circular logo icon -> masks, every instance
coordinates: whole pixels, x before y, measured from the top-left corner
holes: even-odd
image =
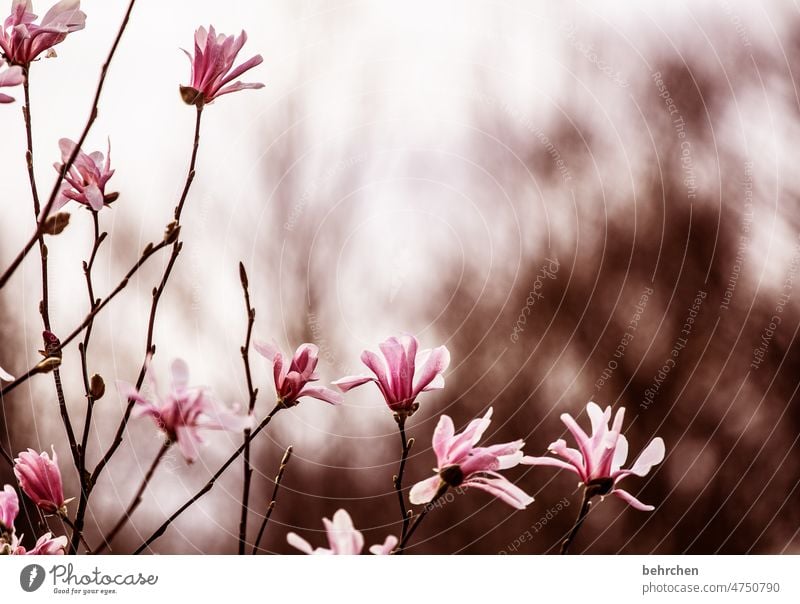
[[[20,577],[20,585],[23,590],[27,592],[33,592],[39,589],[43,584],[45,577],[45,569],[41,566],[37,564],[31,564],[26,566],[21,570]]]

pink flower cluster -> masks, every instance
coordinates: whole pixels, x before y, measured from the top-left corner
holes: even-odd
[[[38,453],[30,448],[14,460],[14,472],[21,489],[30,500],[45,514],[66,514],[66,506],[70,501],[64,499],[61,475],[57,463],[57,457],[54,450],[51,458],[46,452]],[[0,554],[21,555],[63,555],[68,540],[65,536],[53,537],[52,532],[46,532],[38,538],[33,548],[29,550],[22,545],[24,535],[17,535],[14,524],[19,511],[19,498],[12,485],[6,484],[0,494]]]
[[[42,53],[65,40],[68,34],[83,29],[85,25],[86,16],[80,9],[80,0],[62,0],[53,6],[42,19],[40,24],[35,23],[37,16],[33,12],[31,0],[13,0],[11,13],[0,30],[0,46],[7,61],[13,65],[26,67]]]

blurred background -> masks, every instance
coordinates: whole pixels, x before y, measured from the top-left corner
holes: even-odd
[[[429,442],[439,415],[450,414],[458,428],[494,407],[487,443],[525,438],[527,453],[540,456],[564,431],[559,415],[568,411],[586,425],[585,403],[627,407],[626,431],[633,457],[656,435],[666,440],[667,459],[644,479],[627,478],[626,487],[657,510],[639,513],[612,497],[594,509],[573,547],[576,553],[800,553],[800,418],[797,333],[800,316],[798,177],[792,141],[798,140],[800,12],[794,2],[676,2],[250,2],[138,3],[108,78],[99,117],[84,149],[104,151],[110,138],[119,200],[100,217],[110,235],[97,260],[95,283],[100,297],[114,286],[148,242],[160,240],[183,185],[192,139],[195,112],[181,103],[177,85],[189,82],[189,64],[179,48],[191,49],[194,27],[210,23],[226,34],[245,28],[250,38],[239,60],[260,52],[265,62],[243,79],[265,82],[266,88],[223,97],[204,111],[198,171],[182,220],[185,245],[159,309],[153,366],[164,382],[173,357],[187,359],[193,383],[207,385],[230,404],[247,402],[240,348],[247,325],[236,264],[242,259],[250,275],[258,339],[274,338],[285,351],[307,341],[319,345],[323,380],[362,372],[358,354],[394,333],[416,333],[425,348],[445,344],[453,356],[445,390],[425,395],[407,430],[416,440],[406,474],[407,485],[428,476],[436,462]],[[251,539],[264,515],[283,448],[295,448],[263,547],[287,554],[286,532],[294,530],[317,546],[326,544],[321,520],[344,506],[371,545],[400,530],[391,479],[400,455],[395,422],[372,385],[351,392],[339,409],[311,399],[279,415],[254,445]],[[571,473],[520,466],[506,474],[537,500],[520,513],[480,492],[468,492],[432,513],[417,533],[411,553],[554,553],[577,515],[581,494]],[[88,24],[32,68],[31,91],[39,188],[49,190],[60,136],[77,138],[89,109],[96,79],[127,3],[83,0]],[[88,365],[110,385],[97,407],[89,442],[90,466],[107,447],[125,405],[111,385],[118,379],[134,382],[143,358],[151,290],[159,281],[167,253],[153,259],[96,321]],[[131,551],[196,490],[242,441],[235,433],[211,433],[197,462],[190,467],[176,453],[163,464],[115,550]],[[37,376],[3,401],[0,440],[9,451],[56,446],[69,497],[79,493],[50,376]],[[153,546],[157,553],[235,553],[242,468],[237,464]],[[25,170],[20,88],[17,103],[0,108],[1,264],[6,267],[32,231],[33,217]],[[96,543],[126,506],[162,442],[151,421],[132,421],[123,444],[92,496],[86,538]],[[41,340],[39,264],[35,250],[0,295],[0,366],[17,375],[37,361]],[[55,333],[66,335],[88,311],[81,267],[92,244],[90,214],[72,203],[72,221],[65,233],[50,240],[51,311]],[[66,349],[62,374],[73,421],[80,427],[85,407],[77,348]],[[271,366],[253,354],[260,416],[272,407]],[[20,526],[30,536],[39,520],[26,508]],[[14,482],[8,467],[2,465],[0,481]]]

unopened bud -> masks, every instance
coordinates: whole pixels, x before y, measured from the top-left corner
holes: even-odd
[[[102,377],[98,374],[94,374],[90,380],[90,386],[89,393],[94,401],[100,400],[105,394],[105,383]]]
[[[45,221],[42,231],[44,234],[53,235],[58,235],[66,228],[70,220],[70,214],[65,212],[60,212],[48,217]]]
[[[167,244],[171,244],[175,242],[179,236],[180,230],[180,226],[177,221],[173,221],[167,225],[164,236],[164,240]]]

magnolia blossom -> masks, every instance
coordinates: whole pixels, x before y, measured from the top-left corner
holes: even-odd
[[[31,0],[13,0],[11,13],[0,30],[0,46],[8,61],[14,65],[27,66],[43,52],[64,41],[68,34],[84,28],[86,16],[80,9],[80,0],[62,0],[53,6],[45,15],[39,24],[34,23],[37,17],[33,12]]]
[[[264,87],[264,83],[244,83],[234,80],[263,61],[261,55],[255,55],[234,69],[234,61],[248,38],[244,30],[238,37],[215,33],[214,27],[210,26],[208,31],[203,27],[196,29],[194,55],[184,50],[191,63],[191,81],[189,85],[180,87],[182,98],[188,104],[193,104],[199,107],[212,103],[218,96],[245,89],[256,89]]]
[[[4,71],[0,73],[0,88],[18,86],[24,82],[24,75],[21,67],[15,65],[10,67]],[[0,103],[9,103],[14,102],[14,98],[6,94],[0,93]]]
[[[14,522],[19,511],[19,504],[18,497],[14,488],[10,485],[6,484],[0,494],[0,535],[13,532]]]
[[[121,396],[135,401],[138,405],[134,412],[138,416],[151,416],[171,442],[177,442],[186,461],[192,463],[198,455],[198,445],[203,442],[199,434],[200,429],[225,430],[236,432],[253,427],[253,417],[249,415],[240,415],[226,408],[210,394],[206,388],[198,387],[188,387],[189,373],[187,364],[182,359],[175,359],[171,365],[171,389],[164,397],[160,394],[156,379],[149,364],[146,373],[150,391],[156,402],[152,402],[132,385],[118,380],[118,386]]]
[[[51,447],[52,460],[47,452],[38,453],[32,449],[20,453],[19,457],[15,459],[14,472],[24,493],[43,511],[47,513],[54,513],[65,512],[67,502],[64,498],[61,474],[57,464],[58,460],[55,450]]]
[[[290,407],[296,405],[301,397],[310,397],[336,405],[342,402],[342,395],[328,388],[309,386],[311,382],[318,381],[319,377],[315,370],[318,362],[318,347],[313,344],[300,344],[289,364],[275,343],[254,342],[253,346],[258,352],[272,363],[275,388],[279,402],[285,407]]]
[[[333,516],[332,521],[327,518],[322,518],[328,538],[329,548],[314,548],[304,539],[293,532],[287,533],[287,542],[294,547],[306,554],[323,555],[360,555],[364,546],[364,538],[362,533],[355,529],[350,515],[343,509],[339,509]],[[391,535],[386,538],[383,544],[370,546],[369,551],[377,555],[388,555],[398,545],[398,539]]]
[[[660,437],[653,439],[641,453],[630,469],[621,469],[628,456],[628,441],[621,433],[625,408],[619,408],[614,418],[613,425],[609,428],[612,412],[610,405],[603,411],[595,402],[589,402],[586,408],[592,426],[592,435],[588,436],[572,417],[568,413],[561,414],[561,419],[573,436],[578,446],[577,450],[568,447],[564,439],[559,439],[549,446],[549,451],[563,459],[548,457],[525,457],[521,463],[530,465],[551,466],[568,470],[577,474],[583,484],[596,490],[598,495],[615,495],[636,509],[644,511],[652,511],[654,506],[644,504],[628,492],[615,486],[623,479],[631,474],[642,477],[648,474],[651,468],[663,461],[665,454],[665,445]]]
[[[417,408],[416,398],[422,392],[444,388],[443,373],[450,363],[450,354],[447,348],[443,346],[418,352],[419,343],[416,337],[409,335],[398,338],[390,337],[379,345],[381,356],[369,350],[362,351],[361,360],[372,372],[375,376],[361,375],[344,377],[332,383],[345,392],[369,382],[375,382],[390,409],[399,414],[410,416]]]
[[[1,367],[0,368],[0,380],[7,381],[13,381],[15,378]]]
[[[87,155],[81,149],[65,178],[59,197],[54,206],[54,211],[64,205],[69,201],[73,200],[89,207],[94,211],[98,211],[117,197],[116,193],[106,194],[105,189],[107,183],[114,173],[110,166],[110,141],[106,157],[101,152],[97,151]],[[62,159],[62,163],[55,163],[54,167],[60,173],[75,149],[76,143],[69,139],[63,137],[59,142]]]
[[[497,472],[517,466],[523,458],[522,448],[525,443],[521,440],[484,447],[475,446],[489,426],[493,410],[490,408],[483,418],[473,419],[461,434],[455,434],[453,421],[446,415],[442,415],[434,432],[432,444],[437,460],[436,475],[414,485],[408,497],[413,505],[423,504],[433,501],[445,487],[472,487],[485,491],[518,509],[524,509],[534,499]]]
[[[38,539],[33,549],[28,551],[15,540],[11,553],[13,555],[64,555],[68,540],[66,536],[62,536],[54,538],[50,532],[47,532]]]

